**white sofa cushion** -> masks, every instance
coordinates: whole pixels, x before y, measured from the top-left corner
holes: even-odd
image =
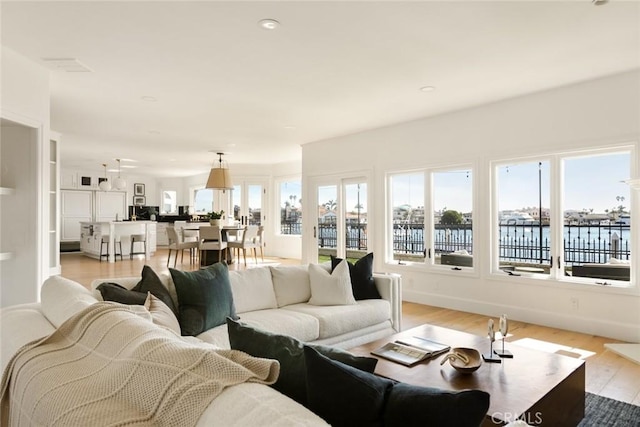
[[[291,336],[299,340],[309,342],[319,339],[319,322],[317,318],[304,313],[291,310],[273,309],[261,310],[243,313],[239,319],[244,323],[273,333]],[[221,348],[230,349],[230,344],[226,325],[222,325],[203,332],[197,336],[197,338]]]
[[[315,264],[310,264],[308,267],[311,291],[311,297],[308,304],[325,306],[326,305],[351,305],[356,304],[353,294],[351,283],[349,268],[347,261],[343,260],[336,267],[333,272],[329,272],[320,266]]]
[[[308,302],[311,297],[311,291],[308,268],[305,264],[301,266],[294,266],[270,267],[273,285],[277,301],[278,307],[282,307],[287,305]]]
[[[298,304],[285,307],[279,311],[293,311],[299,313],[303,313],[318,319],[319,323],[319,339],[323,339],[340,335],[384,322],[390,318],[390,305],[388,301],[381,299],[373,300],[362,300],[353,305],[320,306],[316,306],[309,304]],[[246,321],[243,316],[242,321]]]
[[[31,303],[12,306],[3,308],[0,312],[0,335],[1,341],[0,364],[0,368],[3,372],[11,357],[24,345],[34,340],[48,336],[56,330],[53,326],[43,315],[41,311],[41,305],[37,303]]]
[[[41,310],[45,317],[57,328],[69,318],[81,310],[98,301],[92,292],[77,282],[58,276],[50,276],[43,284],[41,291]]]
[[[238,427],[255,426],[268,427],[311,426],[329,426],[326,422],[301,405],[270,387],[253,383],[244,383],[227,388],[215,399],[211,403],[200,417],[196,427],[213,426]]]
[[[277,334],[288,335],[302,341],[312,341],[318,339],[319,335],[319,323],[318,319],[305,313],[278,309],[263,310],[245,313],[239,318],[242,322],[254,327],[269,331]]]
[[[276,294],[275,294],[270,270],[267,268],[255,268],[242,271],[229,271],[229,276],[235,307],[238,314],[251,311],[277,308]]]

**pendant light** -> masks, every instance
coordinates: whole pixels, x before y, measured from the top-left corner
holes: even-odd
[[[231,181],[231,178],[227,162],[222,160],[223,152],[216,153],[219,157],[218,164],[217,166],[214,164],[210,171],[210,172],[205,188],[218,189],[222,190],[233,189],[233,185]]]
[[[107,169],[107,164],[103,164],[104,170],[104,180],[101,181],[98,186],[101,191],[109,191],[111,188],[111,184],[107,177],[107,172],[106,167]]]
[[[120,164],[121,160],[119,159],[115,159],[118,163],[118,177],[114,179],[114,185],[115,189],[119,190],[123,190],[126,189],[127,184],[125,180],[120,176],[121,170]]]

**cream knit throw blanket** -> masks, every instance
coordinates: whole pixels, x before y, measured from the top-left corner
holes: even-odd
[[[12,358],[3,374],[1,406],[3,426],[49,425],[54,426],[140,426],[145,425],[164,426],[193,426],[209,404],[225,387],[245,382],[274,383],[279,373],[278,361],[255,358],[234,350],[213,350],[185,342],[172,332],[158,327],[122,306],[106,303],[96,303],[69,319],[47,338],[26,345]]]

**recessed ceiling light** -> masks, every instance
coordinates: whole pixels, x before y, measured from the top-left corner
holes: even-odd
[[[258,25],[262,28],[266,30],[273,30],[280,26],[280,24],[277,20],[271,19],[263,19],[258,22]]]
[[[156,102],[157,100],[158,99],[152,96],[143,96],[140,98],[144,101],[151,102]]]
[[[608,3],[610,1],[608,0],[592,0],[592,3],[597,6],[603,5]]]
[[[136,162],[136,163],[139,161],[132,159],[127,158],[123,158],[119,160],[122,162]]]
[[[435,90],[435,87],[433,86],[424,86],[419,89],[423,92],[431,92]]]
[[[294,126],[288,125],[283,127],[285,128],[283,129],[290,130],[295,130],[296,128]]]
[[[137,166],[131,165],[121,165],[121,168],[126,169],[132,169],[137,168]]]

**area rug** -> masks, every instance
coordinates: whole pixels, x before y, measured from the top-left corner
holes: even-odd
[[[589,393],[585,393],[585,417],[577,427],[636,427],[640,426],[640,407],[623,402]]]

